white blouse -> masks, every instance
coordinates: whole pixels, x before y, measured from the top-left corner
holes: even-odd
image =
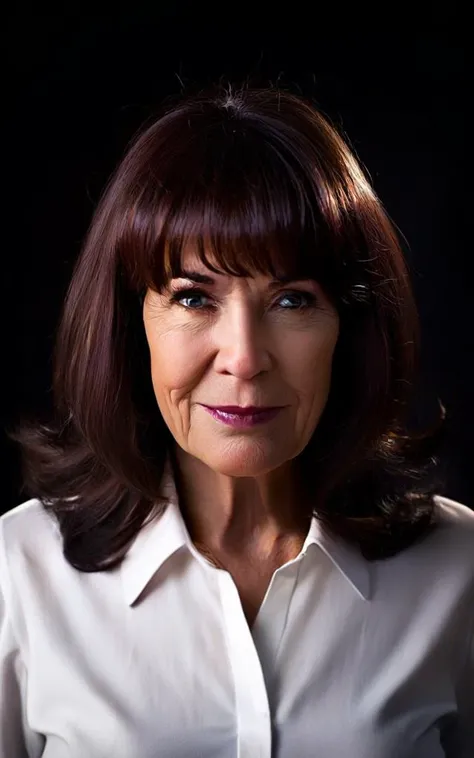
[[[71,567],[63,558],[59,529],[36,498],[23,503],[0,518],[0,758],[329,758],[474,758],[474,511],[440,495],[436,500],[442,527],[423,542],[388,560],[369,563],[357,550],[329,537],[314,518],[300,555],[275,571],[252,630],[248,628],[235,584],[227,571],[213,567],[194,547],[180,512],[173,482],[169,476],[165,487],[170,501],[164,514],[140,532],[119,569],[86,574]]]

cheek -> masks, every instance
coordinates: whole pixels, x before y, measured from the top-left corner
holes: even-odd
[[[293,384],[302,396],[315,399],[322,394],[327,394],[330,382],[333,357],[338,336],[338,328],[335,324],[332,328],[312,335],[301,335],[301,339],[293,339],[291,350],[288,350],[285,362]]]
[[[312,332],[302,332],[299,334],[293,334],[290,341],[286,346],[286,350],[287,362],[293,366],[295,372],[302,371],[309,371],[318,373],[317,369],[324,373],[326,368],[330,370],[339,334],[339,329],[337,321],[335,324],[331,324],[324,328],[317,328]]]
[[[152,379],[156,394],[161,396],[176,391],[180,395],[193,387],[198,380],[204,364],[205,351],[201,339],[197,339],[195,336],[176,331],[161,334],[149,335],[149,341]]]

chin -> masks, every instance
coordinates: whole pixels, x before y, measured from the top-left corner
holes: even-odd
[[[235,444],[227,447],[223,445],[216,450],[208,451],[201,459],[212,470],[223,475],[234,477],[255,477],[264,475],[282,466],[293,456],[283,454],[282,450],[269,449],[263,444],[258,445],[255,441],[251,444],[245,443],[241,445]]]

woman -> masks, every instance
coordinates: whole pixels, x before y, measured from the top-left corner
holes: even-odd
[[[113,758],[310,758],[433,758],[474,756],[474,514],[465,506],[436,494],[440,480],[432,480],[433,447],[407,433],[408,405],[416,375],[418,321],[408,274],[395,232],[357,162],[335,129],[309,102],[284,92],[247,90],[201,95],[173,106],[134,141],[104,193],[73,275],[57,339],[54,382],[57,415],[51,424],[25,426],[13,436],[23,444],[26,488],[32,498],[1,517],[0,757]]]

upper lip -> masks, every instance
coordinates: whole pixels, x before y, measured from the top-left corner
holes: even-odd
[[[216,410],[222,411],[227,413],[231,413],[240,415],[244,415],[276,409],[282,406],[236,406],[232,405],[226,406],[214,406],[206,405],[206,407]]]

